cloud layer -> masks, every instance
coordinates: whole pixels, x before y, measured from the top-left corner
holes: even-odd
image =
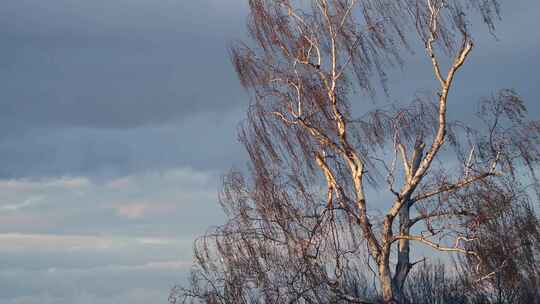
[[[204,233],[209,223],[218,223],[223,220],[216,203],[217,175],[211,172],[201,172],[186,168],[126,176],[109,180],[105,182],[92,180],[86,177],[0,180],[0,258],[3,262],[0,268],[1,303],[69,303],[123,303],[144,294],[136,303],[164,303],[169,289],[172,285],[183,281],[192,261],[191,252],[194,236]]]

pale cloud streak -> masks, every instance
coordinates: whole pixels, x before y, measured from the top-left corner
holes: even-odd
[[[175,212],[176,206],[175,204],[151,203],[146,203],[137,202],[131,203],[120,204],[114,208],[119,216],[134,220],[139,219],[150,216],[155,217],[164,216],[173,212]]]
[[[122,246],[126,243],[121,240],[116,240],[112,238],[93,236],[61,235],[41,234],[3,233],[5,234],[0,234],[0,252],[21,252],[26,251],[28,252],[37,251],[41,252],[46,251],[58,251],[97,250],[105,250],[110,249],[114,246]]]
[[[27,178],[15,179],[8,179],[0,180],[0,191],[19,191],[23,192],[39,190],[54,189],[77,189],[84,188],[90,185],[91,183],[89,179],[85,177],[51,177],[47,178],[41,178],[32,180]]]
[[[174,168],[166,170],[157,170],[121,177],[104,182],[83,177],[65,177],[30,180],[20,179],[0,180],[0,216],[3,220],[0,224],[0,232],[19,233],[36,233],[75,234],[111,233],[110,226],[116,226],[115,234],[137,233],[151,235],[164,230],[168,222],[175,219],[186,222],[178,222],[177,225],[184,225],[189,222],[197,225],[199,230],[204,227],[203,221],[199,221],[194,215],[204,216],[208,219],[216,219],[219,214],[218,209],[207,211],[211,206],[216,206],[219,174],[211,171],[199,171],[189,168]],[[179,229],[168,229],[171,234],[177,234]],[[191,216],[187,215],[186,210],[192,212]],[[182,234],[190,233],[185,230]]]
[[[40,196],[37,197],[31,197],[27,199],[20,203],[13,204],[9,204],[0,206],[0,212],[3,211],[16,211],[23,208],[33,205],[37,204],[44,199]]]

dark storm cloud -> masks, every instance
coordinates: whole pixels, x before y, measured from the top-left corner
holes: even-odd
[[[205,111],[224,111],[237,105],[243,97],[229,65],[226,46],[228,41],[242,32],[241,4],[231,1],[227,5],[213,1],[65,1],[9,0],[2,3],[0,23],[0,81],[2,85],[0,104],[0,133],[4,136],[16,129],[55,126],[80,126],[100,128],[124,128],[181,119],[196,112]]]
[[[240,88],[228,59],[227,45],[230,40],[242,37],[245,11],[243,1],[189,1],[161,0],[157,1],[125,0],[69,1],[5,0],[0,11],[0,124],[0,178],[11,178],[72,175],[116,176],[129,174],[133,171],[181,166],[212,168],[236,154],[234,129],[239,117],[237,108],[248,99]],[[226,124],[220,123],[224,116],[228,119]]]

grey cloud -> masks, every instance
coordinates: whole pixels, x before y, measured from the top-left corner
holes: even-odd
[[[105,178],[132,174],[140,171],[161,170],[173,167],[192,167],[198,170],[216,170],[224,171],[234,164],[242,163],[243,152],[236,139],[236,129],[240,115],[237,111],[228,111],[224,113],[202,113],[188,117],[180,123],[124,129],[64,128],[53,128],[28,131],[18,136],[13,136],[0,141],[0,158],[4,164],[0,167],[0,178],[7,178],[55,176],[91,176]]]
[[[243,97],[228,62],[226,47],[228,41],[235,36],[243,23],[237,16],[242,10],[212,10],[213,1],[175,1],[145,2],[144,1],[57,1],[45,4],[40,1],[9,1],[3,4],[1,39],[0,79],[4,85],[0,102],[2,126],[11,126],[9,130],[2,128],[2,135],[13,131],[13,126],[23,129],[31,127],[64,126],[81,126],[103,128],[119,128],[161,123],[182,118],[199,111],[223,111],[235,107]]]
[[[7,0],[3,2],[0,14],[0,81],[2,88],[0,95],[0,178],[82,175],[109,177],[127,175],[133,172],[177,166],[191,166],[199,168],[229,167],[232,159],[238,159],[234,130],[240,115],[238,110],[247,104],[247,97],[240,88],[228,60],[227,45],[229,40],[242,36],[245,8],[243,1],[186,1],[166,0],[150,2],[137,0],[93,1],[76,1],[56,0],[51,2]]]
[[[143,299],[148,303],[157,303],[165,300],[170,287],[176,282],[181,282],[189,268],[191,257],[191,240],[135,238],[131,237],[75,236],[49,235],[12,235],[0,234],[4,245],[0,247],[0,258],[5,261],[0,268],[0,284],[1,288],[0,303],[44,303],[37,301],[42,300],[46,303],[85,303],[126,303],[133,293],[139,294],[141,289],[149,292]]]
[[[4,245],[0,247],[0,256],[4,262],[0,268],[0,274],[11,274],[31,272],[64,271],[87,273],[95,270],[99,271],[116,270],[155,270],[171,268],[179,270],[188,269],[192,260],[192,237],[187,237],[183,239],[173,238],[154,238],[127,236],[99,236],[40,234],[0,234],[0,239],[16,244],[12,246]]]
[[[49,292],[45,291],[41,293],[30,296],[23,296],[6,300],[1,302],[3,304],[111,304],[126,303],[137,304],[160,303],[167,303],[168,290],[164,288],[157,289],[137,288],[117,293],[112,296],[100,296],[86,292],[73,293],[66,295],[53,296]]]
[[[169,282],[179,281],[181,272],[177,269],[147,270],[149,269],[136,270],[111,268],[111,269],[85,271],[63,270],[35,271],[0,273],[0,281],[3,287],[3,291],[0,297],[0,303],[5,304],[38,304],[48,303],[61,304],[95,304],[138,303],[142,304],[153,303],[167,303],[168,292],[173,285]]]

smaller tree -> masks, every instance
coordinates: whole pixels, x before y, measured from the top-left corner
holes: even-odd
[[[477,240],[469,244],[471,250],[477,253],[481,262],[479,266],[477,260],[470,257],[461,257],[459,265],[462,272],[468,271],[469,276],[462,276],[466,285],[473,286],[480,294],[485,294],[496,303],[540,303],[540,291],[538,287],[540,283],[540,226],[538,218],[530,204],[526,195],[514,192],[515,197],[503,197],[499,194],[493,194],[496,205],[507,205],[498,201],[503,200],[513,200],[511,209],[496,211],[490,210],[491,218],[483,222],[477,230]]]

